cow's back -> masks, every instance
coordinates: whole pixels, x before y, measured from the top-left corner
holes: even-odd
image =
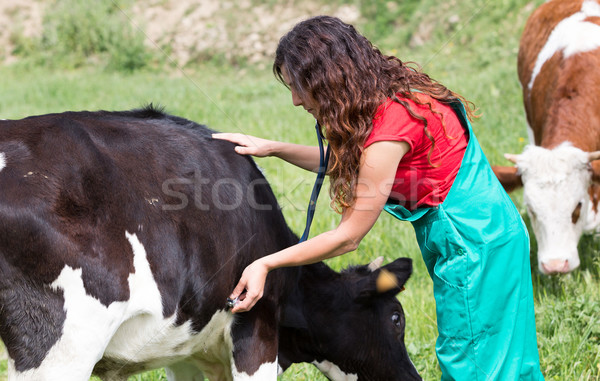
[[[521,39],[518,58],[518,74],[522,87],[524,104],[534,144],[552,148],[567,140],[585,151],[595,151],[600,144],[600,135],[589,128],[600,121],[600,113],[594,113],[586,101],[591,95],[600,93],[600,83],[596,71],[588,68],[600,66],[600,3],[596,0],[554,0],[543,4],[532,13],[525,26]],[[594,136],[590,137],[590,130]]]
[[[529,84],[536,60],[555,27],[565,18],[575,13],[580,10],[583,0],[576,0],[574,1],[557,1],[544,3],[534,11],[530,16],[525,26],[521,36],[519,53],[518,54],[518,72],[521,84]]]

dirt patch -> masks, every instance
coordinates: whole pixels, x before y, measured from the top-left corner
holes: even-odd
[[[45,5],[43,1],[29,0],[23,0],[16,2],[9,0],[0,0],[0,59],[6,62],[10,62],[16,60],[13,55],[14,45],[14,40],[17,36],[21,36],[29,38],[39,36],[42,30],[42,24],[43,12]]]
[[[360,13],[356,7],[347,5],[327,5],[309,0],[301,2],[283,1],[263,1],[256,5],[257,0],[137,0],[131,7],[123,10],[132,26],[145,34],[148,46],[166,55],[173,61],[180,65],[184,65],[191,61],[204,59],[217,55],[231,61],[241,58],[251,63],[266,62],[270,61],[280,37],[284,34],[296,23],[309,17],[321,14],[334,15],[349,23],[355,23],[360,17]],[[16,60],[13,54],[15,36],[34,37],[41,35],[43,14],[44,9],[55,2],[51,0],[0,0],[0,61],[9,62]]]
[[[203,58],[207,55],[221,55],[229,61],[241,56],[251,63],[263,62],[270,59],[274,53],[279,38],[298,22],[306,18],[321,14],[330,14],[341,18],[347,22],[355,22],[360,16],[359,10],[351,6],[324,6],[319,3],[308,1],[289,3],[254,4],[251,0],[223,1],[205,0],[195,1],[156,0],[149,2],[137,2],[132,10],[136,24],[145,32],[150,45],[163,48],[173,60],[182,65],[194,60]]]

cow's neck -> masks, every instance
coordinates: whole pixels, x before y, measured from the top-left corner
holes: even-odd
[[[328,290],[333,292],[340,290],[323,286],[341,276],[322,262],[310,265],[301,266],[300,276],[296,285],[287,297],[283,308],[280,326],[280,336],[279,363],[284,370],[293,363],[310,362],[321,358],[318,352],[319,344],[314,342],[314,337],[305,333],[314,331],[306,313],[310,306],[321,305],[331,299],[331,295],[327,295]]]
[[[547,148],[553,148],[566,141],[571,142],[574,146],[587,152],[600,150],[600,110],[594,102],[594,94],[598,94],[597,75],[590,67],[595,67],[597,54],[591,53],[586,53],[573,58],[562,61],[563,73],[551,85],[541,86],[546,92],[545,96],[539,98],[544,103],[531,104],[535,109],[541,111],[532,123],[542,126],[541,130],[536,132],[537,138],[541,137],[541,146]]]
[[[548,149],[552,149],[567,141],[576,147],[586,152],[591,152],[600,150],[600,129],[590,128],[589,122],[584,123],[581,119],[575,120],[564,117],[559,115],[549,117],[548,121],[545,126],[543,136],[538,145]],[[563,112],[557,112],[558,115]]]

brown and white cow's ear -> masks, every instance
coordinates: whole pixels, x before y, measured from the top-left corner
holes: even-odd
[[[506,153],[504,155],[505,158],[515,164],[519,161],[520,155],[516,154],[512,154]]]
[[[492,169],[498,179],[502,185],[506,192],[511,192],[523,186],[521,176],[518,172],[517,167],[497,166],[492,166]]]
[[[588,154],[588,158],[590,162],[600,159],[600,151],[596,151],[594,152],[589,152]]]

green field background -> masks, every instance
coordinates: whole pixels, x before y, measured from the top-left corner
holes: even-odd
[[[0,66],[0,118],[17,119],[32,115],[73,110],[121,110],[135,108],[151,103],[165,107],[165,111],[207,125],[216,130],[248,133],[267,138],[314,145],[314,122],[307,113],[292,106],[290,93],[273,78],[269,64],[252,65],[239,60],[231,63],[217,55],[180,67],[171,62],[168,50],[120,53],[137,59],[114,64],[115,53],[93,52],[82,59],[38,42],[22,39],[18,46],[22,52],[17,63]],[[433,77],[475,103],[481,116],[474,124],[474,130],[491,164],[509,165],[502,156],[505,152],[520,152],[527,143],[526,125],[516,70],[516,60],[520,35],[528,15],[542,1],[508,0],[438,1],[402,1],[391,11],[387,1],[347,2],[356,5],[363,15],[356,26],[387,54],[394,54],[406,61],[416,61]],[[600,380],[600,240],[592,235],[583,237],[579,246],[582,263],[581,268],[568,275],[548,277],[537,272],[536,243],[532,237],[532,263],[539,350],[545,380]],[[356,251],[326,262],[335,269],[368,262],[381,255],[387,263],[400,256],[414,258],[414,273],[399,298],[406,312],[406,342],[410,356],[425,380],[439,379],[440,373],[435,357],[436,321],[432,284],[419,253],[411,224],[398,222],[384,214]],[[271,184],[291,228],[299,234],[303,230],[306,204],[315,177],[273,158],[256,159]],[[324,188],[312,229],[313,235],[336,226],[340,216],[331,210]],[[298,364],[286,371],[279,380],[326,380],[311,364]],[[414,45],[414,35],[427,21],[433,25],[426,42]],[[167,380],[162,369],[131,377],[130,380]],[[528,224],[520,191],[510,195]],[[0,362],[0,380],[6,380],[6,354]]]

